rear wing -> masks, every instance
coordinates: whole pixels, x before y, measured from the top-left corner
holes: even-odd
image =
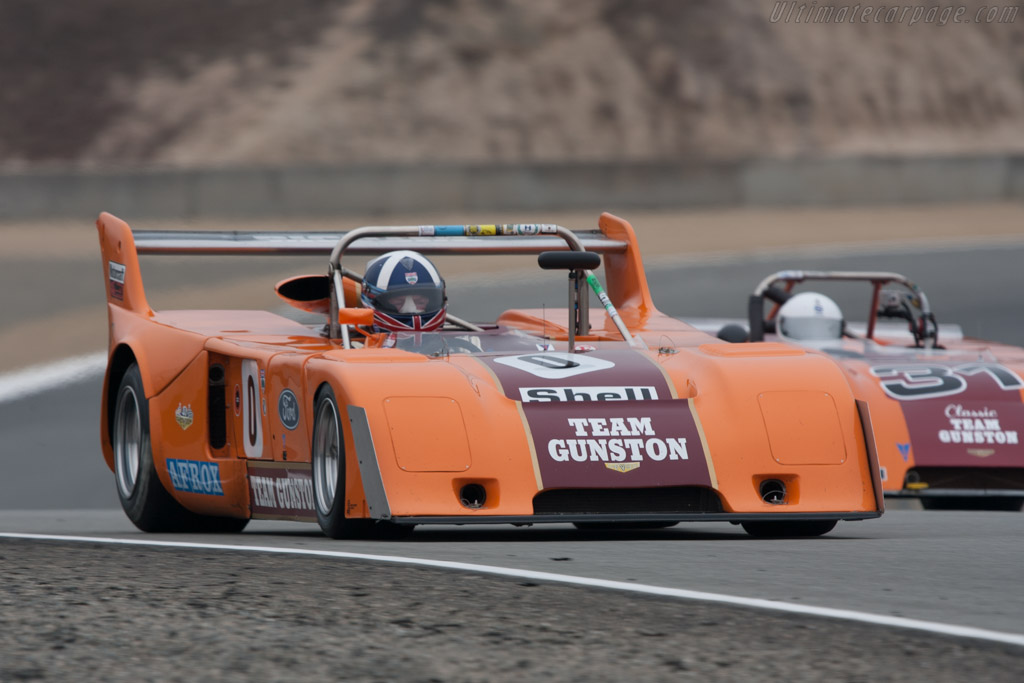
[[[296,256],[311,255],[330,256],[342,239],[364,231],[379,231],[385,234],[357,240],[345,249],[345,253],[366,255],[383,253],[398,248],[414,250],[426,254],[528,254],[569,248],[565,240],[553,230],[537,231],[542,228],[558,228],[562,226],[512,224],[485,226],[368,226],[341,232],[297,232],[293,233],[250,231],[214,232],[182,231],[134,231],[134,243],[139,254],[184,255],[192,254],[223,255],[239,254]],[[625,252],[629,246],[625,241],[610,239],[599,231],[568,231],[575,235],[583,249],[603,254]],[[434,237],[444,237],[443,242]]]
[[[130,309],[144,315],[152,315],[144,293],[138,262],[138,254],[177,255],[323,255],[329,257],[328,274],[337,285],[331,312],[332,337],[336,336],[338,301],[342,300],[341,277],[345,272],[341,264],[342,254],[377,254],[396,249],[411,249],[427,254],[525,254],[564,250],[590,251],[603,255],[608,284],[607,297],[614,306],[635,308],[642,317],[654,310],[634,231],[628,222],[610,214],[601,214],[598,230],[572,231],[560,226],[548,224],[382,226],[370,226],[340,232],[184,231],[134,231],[122,220],[104,211],[97,221],[104,261],[108,276],[108,303]],[[580,303],[587,305],[585,296]]]

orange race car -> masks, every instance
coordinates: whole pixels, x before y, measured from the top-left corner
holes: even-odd
[[[856,397],[870,405],[885,496],[919,499],[925,509],[1020,510],[1024,501],[1024,379],[1024,349],[964,337],[958,325],[937,325],[925,292],[902,275],[884,272],[781,271],[764,279],[751,295],[747,325],[694,321],[703,329],[717,329],[719,337],[735,341],[772,339],[793,342],[831,356],[844,370]],[[867,320],[863,323],[846,323],[838,306],[822,289],[840,296],[850,283],[866,283]],[[795,285],[813,283],[817,291],[794,291]]]
[[[240,531],[253,518],[316,521],[330,537],[402,535],[418,524],[571,522],[582,528],[667,526],[686,520],[739,522],[753,536],[807,536],[825,534],[839,521],[875,518],[884,508],[868,409],[856,400],[840,368],[825,356],[780,343],[732,345],[660,313],[653,305],[633,229],[626,221],[604,213],[597,231],[575,232],[553,225],[366,227],[343,233],[250,233],[134,232],[120,219],[103,212],[97,222],[107,283],[110,347],[102,404],[102,448],[127,516],[142,530]],[[146,301],[137,254],[330,254],[326,274],[291,277],[277,285],[277,293],[294,307],[318,317],[311,325],[265,311],[152,311]],[[443,283],[422,254],[510,254],[535,254],[540,267],[568,272],[569,306],[562,310],[516,309],[497,312],[492,322],[467,322],[448,312]],[[360,275],[343,266],[354,254],[379,254]],[[588,286],[603,305],[591,313]],[[592,271],[603,264],[607,291]]]

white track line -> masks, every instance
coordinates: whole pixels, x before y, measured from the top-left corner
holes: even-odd
[[[91,378],[102,373],[106,366],[107,360],[107,352],[99,352],[91,354],[73,357],[54,362],[32,366],[16,371],[0,375],[0,404],[20,399],[55,388]]]
[[[278,548],[262,546],[215,544],[77,536],[0,532],[0,538],[64,541],[135,546],[254,552],[335,558],[466,571],[484,574],[607,589],[688,600],[704,601],[743,607],[859,622],[873,625],[909,629],[948,636],[969,638],[1020,646],[1024,646],[1024,635],[1006,632],[849,610],[815,606],[697,591],[494,566],[406,557],[323,550]]]

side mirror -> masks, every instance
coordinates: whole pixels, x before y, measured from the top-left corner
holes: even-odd
[[[542,269],[557,270],[592,270],[599,267],[601,262],[601,256],[595,252],[579,251],[550,251],[539,253],[538,258],[538,264]]]
[[[340,308],[338,323],[344,325],[372,326],[374,321],[374,311],[370,308]]]

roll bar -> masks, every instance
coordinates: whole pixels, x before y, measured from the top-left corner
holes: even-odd
[[[340,240],[353,231],[311,231],[299,232],[263,231],[166,231],[138,230],[133,232],[136,248],[139,254],[160,255],[233,255],[238,254],[296,256],[330,255]],[[441,228],[447,239],[437,240],[414,233],[415,237],[403,240],[401,247],[427,254],[528,254],[567,248],[564,240],[549,232],[535,231],[541,226],[524,224],[522,235],[510,236],[506,234],[490,235],[490,228],[502,229],[509,226],[412,226],[417,230],[430,227]],[[625,241],[610,239],[598,230],[571,231],[585,250],[600,253],[624,253],[629,245]],[[397,248],[392,240],[386,237],[363,239],[346,249],[347,253],[366,255],[382,253]],[[460,234],[467,236],[460,237],[449,231],[449,227],[477,229]]]
[[[916,322],[917,328],[914,334],[925,348],[937,347],[938,328],[927,297],[920,287],[903,275],[891,272],[857,271],[817,271],[785,270],[774,273],[761,281],[750,297],[748,311],[750,330],[750,341],[764,341],[764,299],[768,298],[778,304],[785,303],[795,285],[807,281],[863,281],[872,284],[871,308],[867,320],[866,337],[872,340],[877,319],[880,293],[883,286],[893,283],[904,287],[912,293],[911,303],[921,312]],[[784,283],[783,290],[774,286],[779,283]],[[916,321],[910,320],[912,327]]]
[[[627,241],[611,239],[598,230],[576,232],[554,224],[497,224],[478,225],[365,226],[345,232],[214,231],[134,231],[137,253],[155,255],[230,255],[237,254],[294,256],[330,254],[329,277],[332,283],[329,330],[330,339],[342,338],[345,348],[349,347],[347,328],[338,324],[339,301],[343,301],[342,276],[359,277],[340,264],[343,253],[370,255],[401,248],[428,254],[527,254],[558,250],[586,251],[602,254],[627,252]],[[585,270],[585,279],[594,289],[622,335],[632,345],[637,345],[591,271]],[[582,330],[589,331],[589,298],[580,296],[574,323]],[[468,329],[480,329],[471,324],[449,315],[450,319]]]
[[[355,229],[343,235],[332,249],[329,264],[329,276],[333,284],[330,307],[329,335],[331,339],[341,337],[344,348],[350,348],[348,328],[337,321],[340,304],[344,299],[342,278],[345,272],[341,258],[356,240],[371,238],[404,238],[398,246],[430,253],[453,253],[449,240],[461,238],[472,240],[459,244],[462,248],[477,252],[504,253],[544,252],[552,249],[552,237],[560,238],[571,251],[586,252],[585,243],[575,232],[555,224],[501,224],[493,225],[368,226]],[[584,276],[602,302],[623,338],[631,345],[637,345],[591,270],[583,269]],[[570,311],[570,340],[577,328],[585,335],[589,330],[589,297],[578,295],[575,299],[576,311]],[[603,237],[599,240],[594,236],[588,241],[606,248],[594,251],[626,251],[626,243],[607,239]],[[429,242],[437,238],[444,238],[445,248],[433,249]],[[419,238],[427,248],[418,249],[406,238]],[[484,243],[477,242],[480,238],[488,238]],[[495,240],[489,250],[487,242]],[[481,243],[481,247],[469,246]]]

